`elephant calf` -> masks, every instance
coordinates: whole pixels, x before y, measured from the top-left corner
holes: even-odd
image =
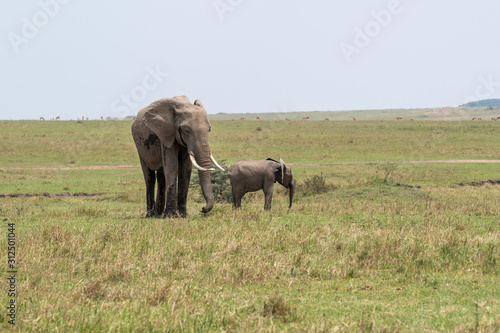
[[[289,189],[289,196],[290,202],[289,207],[291,209],[294,191],[294,185],[293,176],[290,168],[288,168],[282,159],[278,162],[269,158],[266,160],[255,160],[243,159],[236,162],[230,169],[228,173],[232,188],[233,206],[237,208],[241,206],[241,198],[248,192],[254,192],[263,189],[265,196],[265,204],[264,209],[268,211],[271,207],[274,183],[277,182]]]

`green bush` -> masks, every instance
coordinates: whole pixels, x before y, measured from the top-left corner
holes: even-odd
[[[226,170],[224,171],[217,169],[211,172],[211,176],[212,188],[214,193],[215,201],[218,202],[232,202],[232,192],[229,178],[227,172],[230,166],[224,162],[227,160],[222,160],[218,163]],[[193,172],[190,185],[191,189],[195,192],[195,200],[200,202],[204,200],[197,172]]]
[[[336,188],[331,184],[327,184],[323,175],[315,175],[311,177],[306,179],[302,184],[298,184],[296,192],[300,193],[305,196],[314,195],[328,192]]]

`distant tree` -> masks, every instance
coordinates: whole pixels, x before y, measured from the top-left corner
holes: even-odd
[[[491,108],[500,106],[500,99],[488,99],[484,100],[481,100],[468,103],[459,106],[462,107],[491,107]]]

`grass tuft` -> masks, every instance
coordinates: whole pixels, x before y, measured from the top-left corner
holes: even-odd
[[[262,313],[263,317],[273,317],[282,321],[286,322],[290,320],[294,311],[294,310],[285,300],[282,295],[276,295],[271,297],[268,301],[264,303]]]
[[[83,289],[83,293],[87,298],[95,300],[99,300],[103,298],[104,298],[105,294],[106,294],[104,289],[100,281],[96,280],[90,280],[85,286]]]

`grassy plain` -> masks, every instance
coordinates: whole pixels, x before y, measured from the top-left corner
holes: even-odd
[[[230,164],[241,158],[282,158],[291,165],[298,185],[294,205],[289,211],[284,188],[276,188],[271,212],[264,212],[262,193],[245,196],[242,210],[234,211],[229,203],[218,203],[212,212],[204,217],[193,187],[188,204],[189,219],[145,219],[144,185],[136,152],[130,135],[130,122],[48,122],[0,122],[0,194],[81,192],[102,195],[58,197],[42,196],[0,198],[0,218],[16,223],[18,312],[15,330],[20,331],[350,331],[424,331],[497,332],[500,328],[500,186],[457,186],[461,183],[500,179],[500,165],[491,163],[421,164],[366,164],[358,162],[488,159],[500,159],[500,122],[388,121],[332,121],[328,122],[264,121],[212,121],[211,146],[214,157]],[[8,302],[6,283],[0,290],[0,328],[9,328],[5,308]],[[6,249],[6,222],[2,222],[2,248]],[[7,250],[3,250],[1,267],[6,267]],[[420,190],[396,184],[421,185]]]
[[[403,117],[404,120],[431,120],[436,121],[451,120],[456,121],[471,120],[475,117],[479,117],[485,120],[489,120],[500,116],[500,107],[440,107],[438,108],[402,109],[360,110],[338,111],[315,111],[303,112],[297,111],[291,112],[274,110],[274,112],[266,113],[219,113],[215,115],[211,115],[211,119],[216,120],[239,120],[242,116],[247,120],[256,120],[257,115],[263,120],[283,120],[287,119],[294,120],[300,120],[305,116],[310,117],[310,120],[322,120],[326,119],[338,121],[352,120],[355,118],[360,121],[371,120],[396,120],[396,117]]]

